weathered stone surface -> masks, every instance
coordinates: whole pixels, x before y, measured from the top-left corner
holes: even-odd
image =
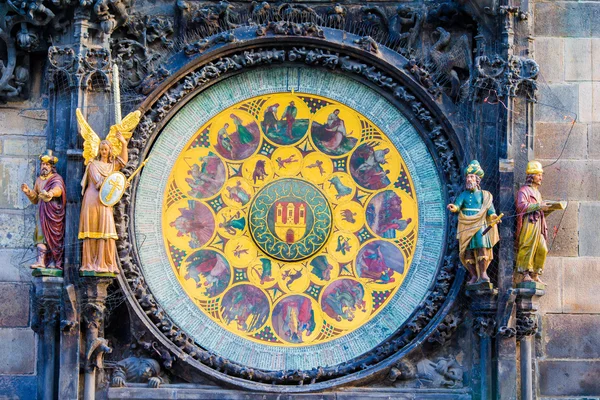
[[[37,106],[29,103],[11,103],[10,108],[6,108],[0,107],[0,136],[7,135],[29,135],[38,136],[43,134],[47,118],[45,110],[41,110],[33,113],[29,112],[26,114],[30,117],[28,118],[19,114],[24,110],[17,108],[20,106],[24,108]]]
[[[544,168],[544,180],[540,190],[544,198],[555,200],[585,200],[590,201],[600,199],[600,176],[597,172],[600,166],[600,162],[596,161],[566,160],[560,160],[552,165]],[[542,160],[542,164],[545,165],[556,160]]]
[[[588,132],[588,158],[593,159],[600,159],[600,123],[594,123],[589,125]]]
[[[596,81],[600,81],[600,39],[592,39],[592,80]]]
[[[9,400],[18,399],[35,399],[37,394],[37,376],[0,376],[0,398]]]
[[[587,144],[588,127],[586,124],[556,123],[536,123],[534,147],[535,157],[543,159],[556,159],[560,156],[563,159],[584,159],[587,157],[588,143]]]
[[[538,91],[538,102],[535,107],[535,118],[537,122],[569,122],[576,117],[579,111],[579,86],[575,83],[567,83],[563,84],[551,84]]]
[[[581,82],[579,85],[579,110],[578,121],[585,122],[596,122],[600,121],[600,101],[597,100],[600,99],[600,82]]]
[[[534,31],[536,36],[577,37],[586,37],[597,36],[598,31],[597,27],[598,23],[594,18],[598,11],[600,5],[592,3],[560,2],[550,2],[537,3],[535,6],[535,14]]]
[[[565,79],[567,81],[588,81],[592,79],[592,71],[591,67],[592,61],[592,43],[590,38],[566,38],[564,44],[564,57]]]
[[[539,361],[539,368],[540,376],[539,383],[540,395],[585,396],[594,395],[600,393],[600,366],[600,362],[596,361]]]
[[[579,254],[582,256],[600,256],[600,245],[598,229],[598,217],[600,214],[600,202],[585,202],[580,204],[579,213]]]
[[[29,325],[29,313],[30,285],[28,284],[12,283],[0,283],[0,327],[25,327]]]
[[[563,312],[568,313],[600,313],[600,291],[598,288],[598,276],[600,276],[600,258],[582,257],[577,258],[571,257],[565,257],[563,260],[563,277],[564,281],[563,298]]]
[[[0,157],[0,209],[5,208],[22,209],[31,205],[30,202],[20,189],[21,183],[27,183],[30,188],[32,188],[35,180],[35,163],[33,159],[6,157]]]
[[[579,203],[575,201],[569,201],[566,210],[558,210],[549,214],[547,220],[547,224],[549,231],[548,244],[551,256],[571,256],[575,257],[579,255],[579,224],[578,217]]]
[[[0,328],[0,354],[3,354],[0,358],[0,374],[22,375],[27,374],[32,374],[35,372],[36,344],[33,330],[26,328]]]
[[[46,137],[39,137],[17,138],[11,137],[3,139],[3,152],[5,155],[24,156],[35,159],[46,149]]]
[[[20,212],[3,210],[0,214],[0,247],[11,248],[23,248],[31,246],[33,242],[33,234],[35,227],[35,217],[33,213],[21,211]]]
[[[540,67],[540,71],[545,81],[549,83],[557,83],[565,81],[564,48],[564,38],[548,37],[539,37],[534,41],[535,51],[535,58]]]
[[[542,277],[547,286],[545,295],[540,298],[540,308],[543,313],[558,313],[562,312],[563,290],[563,266],[561,257],[548,257],[544,269],[543,275]]]
[[[569,314],[549,314],[545,316],[544,325],[545,329],[544,344],[544,350],[547,358],[566,358],[587,359],[600,358],[600,319],[600,315],[595,315],[581,314],[577,315]]]
[[[18,249],[6,249],[0,248],[0,282],[30,282],[32,277],[29,265],[33,263],[35,259],[35,254],[34,250],[30,248]]]

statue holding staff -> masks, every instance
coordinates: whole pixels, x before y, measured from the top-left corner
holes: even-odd
[[[119,273],[116,257],[116,242],[118,238],[114,220],[112,202],[108,203],[102,199],[107,197],[100,192],[102,188],[109,186],[108,197],[112,197],[119,182],[107,182],[109,185],[103,185],[109,176],[124,167],[128,161],[127,142],[140,120],[141,113],[137,111],[132,112],[124,118],[122,122],[111,127],[106,139],[101,141],[97,134],[91,128],[78,108],[76,112],[81,134],[84,139],[84,149],[83,153],[86,169],[81,183],[83,198],[80,217],[79,233],[78,237],[83,241],[83,251],[80,272],[107,273]],[[119,190],[123,190],[125,182],[123,178]]]
[[[32,269],[52,268],[62,270],[63,266],[64,243],[66,194],[64,181],[56,171],[56,165],[58,158],[54,156],[52,150],[47,150],[39,158],[41,162],[40,175],[36,180],[33,189],[29,188],[27,184],[23,183],[21,189],[32,203],[38,205],[38,212],[36,216],[36,225],[34,237],[37,250],[37,261],[31,265]]]
[[[457,238],[459,242],[459,254],[462,264],[470,272],[471,278],[467,284],[481,283],[490,281],[487,270],[493,258],[493,247],[499,240],[497,225],[500,221],[501,216],[496,215],[493,203],[493,197],[489,191],[481,190],[480,183],[485,173],[477,160],[472,160],[465,170],[466,181],[465,186],[466,190],[460,193],[453,204],[446,206],[452,213],[459,213],[458,220]]]

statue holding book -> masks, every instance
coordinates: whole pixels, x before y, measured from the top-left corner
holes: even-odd
[[[530,161],[527,166],[525,185],[520,188],[517,194],[516,207],[517,216],[516,239],[517,245],[516,270],[516,282],[535,282],[543,285],[540,275],[543,271],[548,251],[547,241],[549,236],[545,217],[552,211],[563,209],[567,205],[563,202],[544,201],[539,190],[543,179],[543,169],[541,163],[536,161]]]

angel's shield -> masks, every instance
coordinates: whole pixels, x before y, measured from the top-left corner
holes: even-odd
[[[103,182],[99,192],[100,199],[101,203],[105,205],[110,207],[116,204],[121,198],[124,192],[126,185],[127,180],[123,173],[117,171],[110,174]]]

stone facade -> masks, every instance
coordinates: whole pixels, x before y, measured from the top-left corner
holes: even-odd
[[[539,385],[539,398],[553,398],[557,396],[598,396],[600,392],[597,377],[600,356],[597,349],[600,302],[597,286],[600,269],[600,251],[597,220],[600,212],[599,169],[600,144],[597,137],[600,131],[600,4],[593,2],[536,1],[534,11],[535,57],[540,66],[540,72],[547,85],[547,90],[542,89],[536,114],[535,156],[545,165],[555,163],[547,169],[541,193],[547,198],[569,200],[564,217],[558,213],[549,217],[548,224],[551,232],[557,227],[544,278],[549,287],[542,299],[542,330],[537,342]]]
[[[20,190],[20,183],[25,182],[31,186],[35,179],[35,173],[38,166],[38,157],[46,148],[46,112],[42,109],[39,89],[32,96],[36,101],[16,102],[0,105],[0,286],[0,353],[4,355],[0,364],[0,392],[3,397],[24,399],[35,398],[37,382],[36,370],[37,346],[37,337],[31,328],[32,288],[29,265],[35,256],[32,244],[32,238],[35,221],[35,209]]]
[[[538,103],[535,107],[533,151],[528,155],[546,164],[542,194],[547,199],[568,200],[568,209],[549,216],[548,223],[551,236],[551,250],[543,279],[549,285],[541,301],[540,328],[534,340],[534,398],[600,396],[600,333],[600,292],[597,285],[600,273],[600,250],[596,220],[600,214],[600,27],[600,2],[538,1],[530,3],[528,23],[533,30],[533,57],[540,66]],[[76,129],[63,118],[56,117],[57,124],[48,126],[47,100],[48,88],[42,68],[47,61],[44,53],[39,63],[31,62],[28,101],[19,97],[0,105],[0,355],[0,398],[35,399],[39,394],[41,371],[38,361],[41,336],[32,329],[37,306],[29,266],[34,258],[32,239],[35,222],[35,209],[19,189],[21,183],[33,184],[38,166],[38,157],[48,144],[61,148],[63,170],[69,173],[70,220],[78,215],[78,182],[82,171],[66,165],[67,152],[78,149]],[[502,387],[502,374],[514,378],[517,358],[517,341],[496,335],[495,308],[475,310],[481,314],[473,315],[465,304],[458,302],[459,306],[432,333],[424,349],[410,355],[415,363],[396,362],[388,377],[377,377],[387,385],[385,389],[376,386],[368,396],[413,396],[414,382],[419,371],[412,371],[434,343],[442,345],[464,365],[464,380],[449,382],[456,385],[451,391],[427,391],[428,398],[485,398],[489,393],[480,387]],[[177,358],[157,344],[108,332],[118,344],[145,347],[167,370]],[[489,347],[493,336],[498,344],[498,363],[495,384],[483,372],[479,343]],[[193,20],[187,13],[202,13],[196,7],[176,9],[175,4],[155,2],[146,9],[151,14],[170,15],[168,21]],[[432,102],[448,87],[439,88],[425,70],[417,66],[412,72],[417,78],[413,85],[434,96]],[[150,45],[160,43],[168,48],[173,46],[173,27],[158,20],[152,22],[156,34],[149,41]],[[212,46],[226,45],[235,41],[224,34],[216,39],[200,40],[185,50],[187,56],[200,54]],[[155,398],[202,395],[207,388],[196,389],[175,385],[154,394]],[[74,357],[61,359],[71,370],[72,378],[79,375],[78,336],[67,338],[60,339],[69,342]],[[500,115],[493,111],[482,124],[482,137],[494,143],[491,148],[497,152],[495,119]],[[135,388],[107,390],[107,384],[99,388],[114,398],[132,398],[141,394]],[[360,39],[361,48],[375,55],[383,54],[376,42]],[[331,394],[331,398],[364,398],[366,392],[358,390]],[[67,373],[57,385],[72,395],[78,391],[76,378],[70,388]],[[315,2],[334,23],[343,15],[338,11],[324,11],[328,3]],[[66,244],[70,266],[76,265],[78,258],[71,249],[77,249],[73,241]],[[464,151],[478,157],[486,152],[485,141],[480,138],[479,149]],[[386,28],[396,22],[379,20],[379,11],[371,11],[372,19]],[[81,318],[81,324],[101,324],[102,316]],[[181,376],[197,383],[209,383],[188,371]],[[91,105],[105,101],[95,92],[87,95]],[[158,84],[150,79],[140,92],[147,94]],[[159,83],[172,71],[158,69],[155,73]],[[511,284],[496,282],[501,298]],[[100,128],[109,122],[92,116],[90,120]],[[499,391],[501,398],[513,398],[512,391]],[[495,179],[501,187],[498,171],[485,172]],[[168,320],[160,320],[158,326],[168,331]],[[367,78],[383,87],[384,83],[372,75]],[[494,165],[501,157],[496,154],[487,160]],[[108,46],[96,37],[94,46]],[[252,10],[253,17],[261,12],[257,4]],[[139,67],[130,71],[134,76],[144,69]],[[241,392],[231,392],[230,397],[242,396]],[[187,350],[188,342],[182,341],[181,348]],[[457,289],[447,295],[459,297]],[[420,6],[434,2],[413,2]],[[194,358],[181,352],[182,358]],[[64,135],[56,130],[66,128]],[[101,374],[99,382],[107,382]]]

